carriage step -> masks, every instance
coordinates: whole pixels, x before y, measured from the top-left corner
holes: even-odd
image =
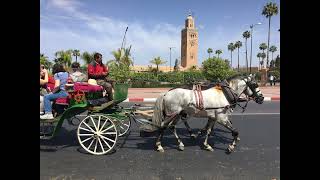
[[[53,137],[49,134],[47,135],[40,135],[40,139],[47,140],[52,138]]]

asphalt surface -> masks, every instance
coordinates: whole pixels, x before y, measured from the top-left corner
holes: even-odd
[[[224,127],[216,124],[213,136],[210,137],[209,142],[214,148],[214,152],[205,151],[201,147],[204,137],[194,140],[189,137],[184,125],[179,124],[177,130],[185,146],[185,151],[178,151],[176,140],[169,130],[164,137],[162,142],[165,152],[161,153],[154,150],[155,137],[140,137],[138,125],[133,122],[131,130],[128,136],[119,139],[117,145],[116,150],[109,154],[100,156],[96,156],[88,154],[82,149],[78,143],[75,128],[65,123],[58,136],[51,140],[40,140],[40,179],[113,179],[117,180],[134,179],[148,179],[152,180],[167,179],[181,180],[186,179],[194,180],[199,179],[244,179],[248,180],[253,179],[270,180],[274,178],[278,180],[280,177],[280,101],[274,102],[266,102],[261,105],[253,103],[249,103],[246,111],[243,115],[237,110],[231,118],[234,127],[238,129],[239,135],[241,139],[236,148],[235,152],[228,154],[225,151],[232,138],[231,133],[227,131]],[[190,125],[195,131],[203,127],[206,123],[206,119],[202,118],[193,118],[188,121]]]

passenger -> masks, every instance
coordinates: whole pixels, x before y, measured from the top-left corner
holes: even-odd
[[[71,67],[73,71],[74,72],[70,74],[70,76],[73,82],[87,82],[87,76],[83,73],[80,71],[80,64],[77,62],[73,62],[75,63],[72,63]]]
[[[54,88],[51,93],[44,96],[44,108],[45,114],[40,116],[40,119],[54,119],[52,112],[52,110],[51,101],[55,100],[58,98],[67,97],[68,95],[68,94],[65,89],[65,85],[67,84],[69,74],[68,76],[68,74],[65,70],[63,66],[60,64],[55,64],[52,69],[52,73],[54,74],[55,85]]]
[[[40,65],[40,114],[43,114],[44,109],[43,98],[44,95],[47,94],[47,89],[48,77],[48,73],[44,66],[42,65]]]

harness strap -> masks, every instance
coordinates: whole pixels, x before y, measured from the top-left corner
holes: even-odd
[[[200,110],[204,110],[203,95],[202,97],[201,85],[195,85],[193,89],[195,97],[196,104],[196,108],[198,108]]]

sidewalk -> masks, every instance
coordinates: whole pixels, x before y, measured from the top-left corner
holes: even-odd
[[[128,93],[128,99],[124,102],[155,102],[155,100],[159,95],[160,93],[167,92],[167,91],[172,88],[129,88]],[[259,87],[261,91],[265,98],[265,102],[266,101],[280,100],[280,86],[278,85],[274,86],[269,86]]]

